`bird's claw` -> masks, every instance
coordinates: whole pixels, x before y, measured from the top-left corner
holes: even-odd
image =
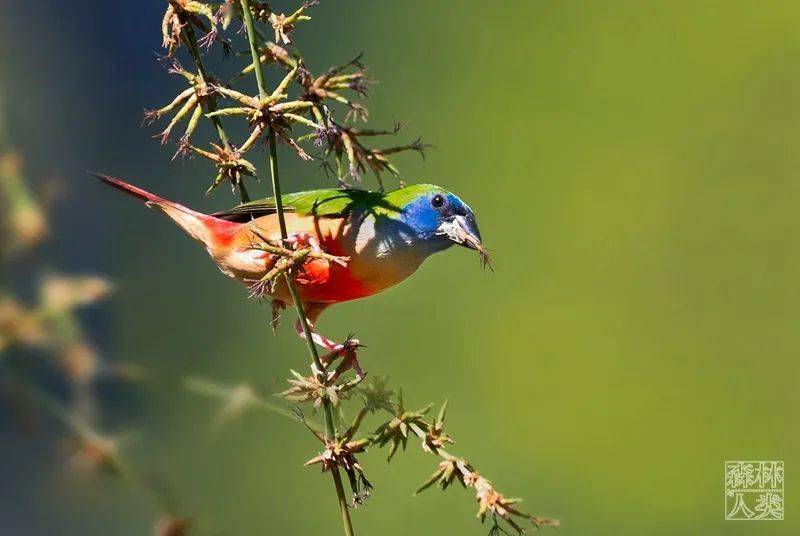
[[[366,347],[360,343],[359,339],[348,337],[344,342],[336,345],[334,350],[342,354],[354,349]]]
[[[321,378],[326,371],[328,381],[333,381],[346,371],[352,369],[356,375],[355,383],[360,382],[366,375],[357,358],[357,350],[365,346],[351,334],[341,343],[337,343],[321,335],[314,330],[313,324],[309,321],[310,335],[314,343],[330,351],[320,357],[319,362],[325,371],[314,370],[314,374]],[[299,319],[295,324],[295,330],[300,338],[305,338],[305,331]],[[338,359],[342,360],[332,371],[332,363]]]
[[[342,343],[335,344],[331,347],[331,351],[321,356],[320,360],[324,366],[328,366],[336,359],[340,357],[346,357],[350,353],[355,354],[355,350],[363,346],[358,339],[349,337]]]
[[[359,340],[353,337],[348,337],[344,342],[336,345],[333,350],[319,359],[327,371],[336,359],[342,358],[340,364],[334,369],[328,373],[328,381],[334,381],[345,372],[352,369],[356,376],[356,381],[360,382],[366,375],[365,371],[361,367],[357,357],[357,350],[363,346]]]

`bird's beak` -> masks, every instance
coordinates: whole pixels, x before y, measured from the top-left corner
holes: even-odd
[[[443,235],[454,242],[464,247],[478,251],[481,257],[482,263],[486,266],[493,267],[488,252],[482,244],[480,233],[474,221],[461,215],[455,215],[444,221],[439,227],[436,232],[437,235]]]

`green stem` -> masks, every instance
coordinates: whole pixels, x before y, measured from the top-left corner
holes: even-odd
[[[185,25],[186,39],[186,44],[194,62],[199,76],[204,83],[208,83],[209,77],[201,59],[199,48],[194,30],[191,24]],[[216,115],[211,117],[212,122],[225,149],[230,149],[230,144],[227,135],[222,125],[221,119]],[[212,93],[206,100],[207,106],[209,113],[217,111],[216,98]]]
[[[252,16],[250,9],[249,0],[241,0],[241,4],[243,9],[243,16],[247,32],[254,70],[258,87],[260,98],[264,99],[268,96],[259,54],[256,41],[256,32]]]
[[[332,474],[337,494],[345,536],[354,536],[354,531],[350,517],[348,504],[346,499],[338,466],[334,465],[332,468]]]
[[[275,134],[273,129],[269,127],[268,134],[268,140],[270,153],[269,158],[270,173],[271,175],[273,192],[276,204],[276,209],[278,216],[280,231],[282,239],[286,240],[288,236],[285,220],[281,189],[279,179],[279,175]],[[317,350],[310,338],[307,337],[312,354],[317,355]],[[293,292],[292,298],[298,303]],[[315,360],[315,364],[317,364],[318,356]],[[306,315],[301,315],[304,319]]]
[[[273,191],[276,202],[276,209],[282,238],[284,242],[288,237],[282,202],[278,167],[277,146],[274,130],[270,128],[268,133],[269,153],[269,161]],[[324,378],[325,370],[320,360],[316,346],[312,339],[310,327],[307,320],[304,308],[290,275],[286,274],[285,280],[301,324],[310,355],[312,358],[318,375]],[[240,0],[243,9],[243,13],[259,94],[262,99],[268,97],[257,46],[254,23],[250,9],[249,0]],[[337,495],[343,525],[346,536],[354,536],[354,532],[338,466],[334,465],[331,469]],[[324,397],[323,404],[325,423],[325,436],[327,441],[336,441],[336,435],[330,401]]]
[[[187,23],[185,28],[186,34],[185,42],[195,64],[199,76],[204,84],[208,83],[209,77],[202,61],[195,33],[191,23]],[[230,150],[231,148],[228,137],[223,127],[221,118],[215,114],[211,119],[221,142],[226,150]],[[210,114],[218,110],[215,96],[210,93],[205,100],[207,110]],[[243,181],[237,185],[242,203],[246,203],[250,201],[250,197]]]

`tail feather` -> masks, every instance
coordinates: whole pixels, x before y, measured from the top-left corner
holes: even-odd
[[[239,224],[197,212],[177,203],[162,198],[117,178],[97,173],[90,174],[112,187],[144,202],[148,207],[153,208],[165,214],[174,221],[188,234],[205,245],[210,252],[219,247],[228,245],[239,226]]]
[[[97,173],[91,173],[91,175],[112,187],[145,202],[169,202],[162,198],[117,178],[108,175]]]

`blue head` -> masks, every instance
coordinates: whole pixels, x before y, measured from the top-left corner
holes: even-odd
[[[427,247],[431,253],[443,250],[455,244],[479,251],[484,259],[488,260],[474,214],[470,207],[454,194],[434,185],[421,184],[409,186],[386,194],[386,200],[401,209],[398,218],[413,236],[416,247]]]

